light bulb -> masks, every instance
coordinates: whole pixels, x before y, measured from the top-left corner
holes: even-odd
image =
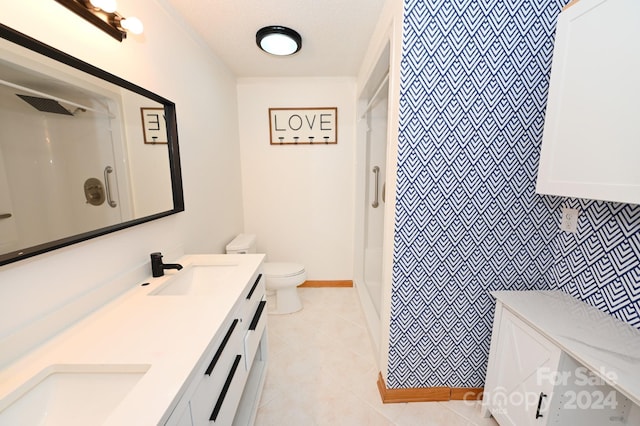
[[[282,34],[272,34],[263,38],[261,42],[261,47],[266,51],[272,54],[277,55],[289,55],[297,51],[298,46],[295,41],[286,35]]]
[[[107,13],[114,13],[117,9],[117,4],[116,0],[90,0],[91,5]]]
[[[134,17],[129,17],[127,18],[123,18],[120,22],[120,26],[133,34],[140,34],[144,31],[144,27],[142,23],[138,18]]]

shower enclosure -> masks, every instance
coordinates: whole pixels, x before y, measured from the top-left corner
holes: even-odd
[[[128,196],[127,171],[122,160],[125,156],[117,103],[101,94],[80,90],[63,81],[44,77],[31,70],[24,69],[15,64],[1,62],[0,70],[0,253],[36,245],[119,223],[132,218]]]
[[[357,181],[359,198],[356,212],[360,229],[357,230],[355,260],[356,258],[355,277],[356,285],[371,335],[375,344],[379,347],[379,337],[382,295],[382,258],[383,252],[386,191],[388,128],[389,76],[389,46],[383,52],[360,96],[359,103]]]

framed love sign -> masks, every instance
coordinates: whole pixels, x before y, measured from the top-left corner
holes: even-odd
[[[167,133],[164,108],[146,108],[140,108],[141,112],[143,126],[144,142],[146,144],[167,144]]]
[[[269,108],[270,132],[270,145],[314,145],[337,144],[337,107],[320,107],[316,108]]]

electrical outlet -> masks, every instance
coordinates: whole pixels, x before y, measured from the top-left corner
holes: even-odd
[[[577,229],[577,226],[579,211],[578,209],[566,208],[562,208],[561,230],[572,233],[576,233]]]

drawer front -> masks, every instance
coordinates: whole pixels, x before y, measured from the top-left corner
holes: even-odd
[[[191,399],[191,409],[193,422],[194,426],[218,424],[221,425],[230,425],[234,417],[246,380],[247,374],[243,366],[244,362],[241,354],[233,354],[232,362],[225,368],[223,380],[214,381],[209,378],[204,378]]]
[[[165,423],[165,426],[192,426],[190,405],[187,400],[185,404],[180,404]]]
[[[242,318],[247,322],[244,327],[246,328],[260,302],[264,298],[265,292],[265,279],[262,274],[258,274],[250,284],[246,287],[244,300],[242,303]]]
[[[241,328],[240,319],[234,319],[229,326],[224,336],[211,359],[205,372],[205,375],[214,378],[219,375],[221,370],[224,370],[224,366],[228,364],[231,354],[235,352],[235,348],[237,344],[238,338],[241,334]],[[215,368],[219,365],[222,365],[222,368]]]
[[[244,349],[245,367],[248,372],[250,370],[254,357],[267,323],[266,300],[259,301],[259,304],[255,311],[244,338]]]
[[[255,278],[252,284],[248,288],[245,298],[246,301],[251,302],[260,301],[265,292],[265,279],[260,272]]]
[[[203,419],[208,417],[215,402],[214,396],[218,394],[222,388],[237,354],[242,350],[240,339],[243,335],[242,327],[240,319],[235,318],[228,325],[225,333],[212,353],[211,358],[207,360],[206,368],[203,374],[199,379],[199,383],[191,400],[191,405],[192,415],[194,419]]]

